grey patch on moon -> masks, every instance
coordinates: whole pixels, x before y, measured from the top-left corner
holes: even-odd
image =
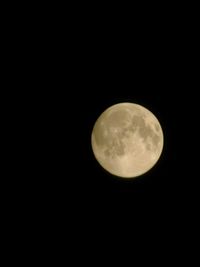
[[[131,129],[133,132],[138,131],[138,132],[140,136],[144,142],[145,146],[146,146],[147,150],[157,149],[160,138],[158,134],[156,134],[152,127],[153,126],[148,125],[143,117],[136,115],[132,117],[132,125]],[[151,139],[152,142],[154,146],[153,148],[149,143],[151,141],[147,139]],[[158,127],[157,128],[158,130]]]
[[[98,131],[95,131],[94,134],[94,138],[97,145],[100,146],[104,145],[107,139],[107,138],[104,131],[104,127],[100,124]]]
[[[146,147],[149,152],[152,148],[152,147],[150,143],[148,143],[147,142]]]

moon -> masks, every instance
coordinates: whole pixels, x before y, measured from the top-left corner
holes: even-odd
[[[125,178],[135,178],[147,172],[156,164],[159,159],[163,149],[164,139],[162,128],[158,120],[152,112],[140,105],[133,103],[119,103],[110,107],[103,112],[96,121],[93,128],[91,136],[91,143],[93,152],[96,159],[104,169],[113,175]]]

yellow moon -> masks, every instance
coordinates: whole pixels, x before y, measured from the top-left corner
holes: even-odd
[[[91,137],[92,150],[96,159],[103,168],[112,174],[124,178],[133,178],[142,175],[151,169],[159,159],[163,149],[164,139],[162,128],[158,120],[152,112],[140,105],[132,103],[120,103],[112,106],[105,110],[96,121],[94,125]]]

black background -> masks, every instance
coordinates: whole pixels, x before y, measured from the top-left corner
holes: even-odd
[[[10,58],[14,62],[11,66],[15,73],[10,80],[19,89],[9,94],[15,104],[16,112],[12,113],[14,133],[14,158],[17,162],[12,169],[19,178],[9,180],[15,191],[16,198],[13,204],[13,211],[17,210],[17,218],[25,218],[22,224],[24,228],[31,228],[32,238],[39,240],[47,247],[54,242],[60,245],[66,242],[74,250],[86,248],[90,250],[98,244],[103,243],[105,247],[123,247],[128,243],[141,249],[148,248],[154,243],[159,252],[159,245],[170,242],[172,254],[177,253],[176,246],[192,236],[197,217],[198,197],[198,182],[196,168],[198,159],[195,149],[197,145],[197,88],[195,77],[197,73],[195,47],[197,43],[194,25],[195,21],[190,20],[190,26],[186,16],[179,10],[169,12],[149,12],[147,8],[133,14],[119,13],[111,10],[103,14],[99,12],[83,12],[81,8],[76,7],[71,14],[52,13],[40,8],[36,16],[29,12],[18,18],[19,24],[11,24],[13,42],[10,42]],[[95,160],[91,146],[91,132],[96,119],[108,107],[119,102],[131,102],[143,105],[154,113],[161,123],[164,135],[164,148],[160,160],[148,173],[136,179],[126,180],[110,175]]]

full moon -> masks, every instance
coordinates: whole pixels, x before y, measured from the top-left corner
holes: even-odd
[[[140,105],[132,103],[120,103],[112,106],[105,110],[98,118],[94,125],[91,137],[92,150],[96,159],[103,168],[112,174],[124,178],[132,178],[140,176],[150,170],[157,162],[162,152],[164,141],[163,132],[160,123],[153,113],[144,107]]]

